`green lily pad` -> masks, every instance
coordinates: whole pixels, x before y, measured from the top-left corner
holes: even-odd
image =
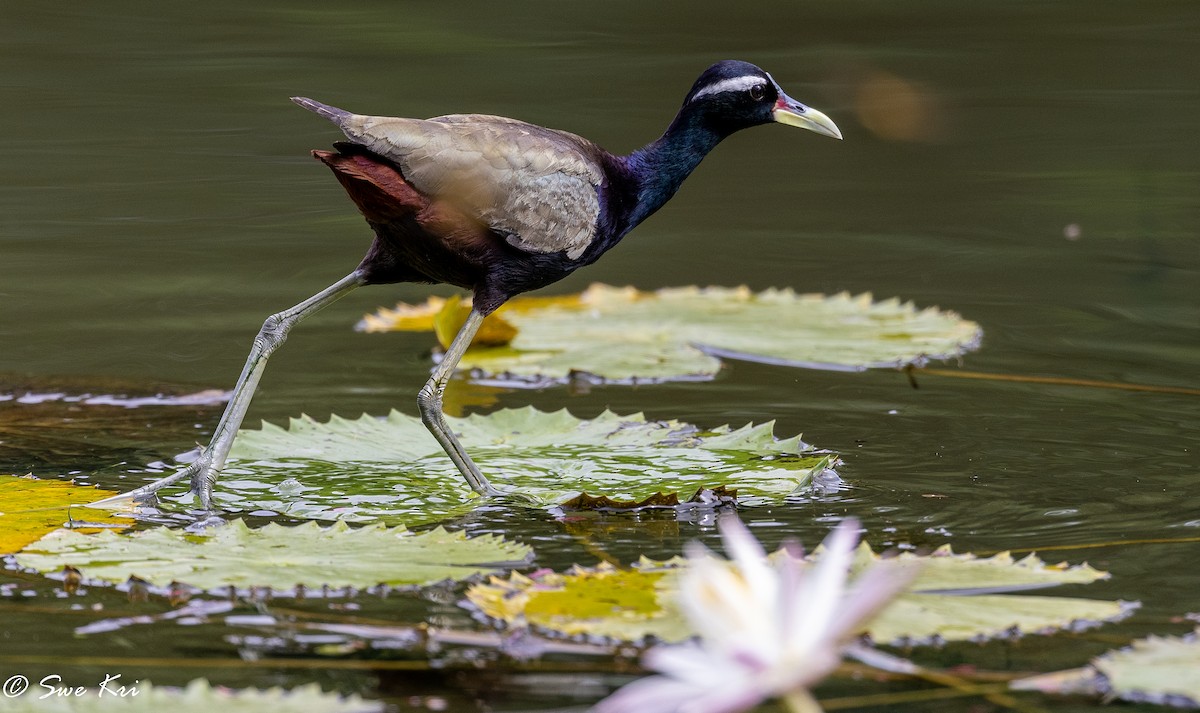
[[[640,414],[624,416],[606,412],[593,419],[578,419],[564,410],[550,413],[524,408],[446,420],[494,484],[545,506],[561,506],[584,493],[607,496],[612,501],[642,501],[661,491],[685,502],[700,489],[734,488],[739,502],[748,505],[776,502],[808,486],[812,477],[834,464],[834,457],[817,451],[796,437],[776,439],[770,423],[705,431],[680,421],[648,421]],[[348,420],[335,416],[323,424],[307,417],[293,419],[286,430],[266,423],[261,430],[240,431],[215,497],[221,509],[228,512],[278,513],[310,519],[419,523],[439,521],[471,511],[477,498],[418,418],[392,411],[389,417]]]
[[[1075,695],[1086,694],[1119,698],[1133,702],[1143,702],[1187,708],[1200,708],[1200,629],[1182,637],[1166,637],[1152,636],[1132,642],[1128,647],[1101,655],[1083,668],[1041,675],[1015,681],[1011,685],[1015,690],[1036,690],[1045,693]]]
[[[1126,603],[1078,598],[983,594],[966,596],[969,592],[1093,581],[1108,576],[1089,567],[1049,566],[1029,557],[1016,563],[1007,554],[984,560],[943,550],[937,556],[904,558],[922,561],[922,571],[909,588],[870,622],[865,632],[878,643],[919,644],[946,641],[976,641],[1083,626],[1123,618],[1131,607]],[[619,569],[605,564],[593,569],[577,567],[565,574],[541,571],[530,576],[517,574],[470,586],[466,598],[482,613],[501,622],[524,622],[544,630],[570,635],[590,635],[634,642],[650,637],[669,642],[680,641],[695,634],[675,602],[679,574],[687,560],[676,558],[665,562],[643,560],[635,569]],[[857,552],[853,570],[861,570],[878,557],[863,543]],[[961,595],[927,593],[929,589],[944,590],[949,582]]]
[[[927,556],[918,556],[909,552],[902,553],[895,558],[901,562],[921,562],[922,566],[910,589],[914,592],[980,595],[988,593],[1015,591],[1067,584],[1085,584],[1111,577],[1108,573],[1094,569],[1090,565],[1047,564],[1033,553],[1017,560],[1008,552],[1002,552],[988,558],[980,558],[970,553],[955,554],[949,545],[943,545]],[[852,571],[862,571],[881,558],[865,543],[860,543],[855,555]]]
[[[174,713],[210,713],[216,709],[225,713],[260,713],[265,710],[274,713],[367,713],[384,710],[380,702],[365,700],[357,695],[343,696],[323,692],[318,684],[303,685],[288,691],[280,688],[235,690],[213,687],[205,679],[195,679],[182,689],[152,685],[148,680],[136,683],[123,677],[107,683],[103,691],[98,687],[88,689],[81,695],[65,697],[51,696],[41,699],[47,690],[37,685],[30,686],[23,695],[0,697],[0,711],[7,713],[159,713],[168,710]],[[120,696],[121,686],[125,687],[126,696]]]
[[[747,288],[699,287],[666,288],[651,292],[595,284],[576,297],[515,299],[495,316],[517,330],[506,347],[473,347],[463,358],[459,368],[470,370],[473,379],[535,384],[560,383],[584,376],[597,381],[618,383],[710,378],[720,369],[722,357],[797,367],[843,370],[895,367],[957,357],[978,347],[982,333],[978,325],[952,312],[930,308],[922,309],[895,299],[876,302],[869,296],[798,294],[789,289],[752,292]],[[359,327],[368,331],[423,329],[429,320],[429,310],[402,304],[395,310],[384,310],[363,320]]]
[[[341,521],[327,528],[312,522],[292,527],[271,524],[255,530],[238,520],[197,534],[161,526],[124,535],[105,531],[95,536],[59,530],[26,547],[14,557],[19,565],[45,573],[73,565],[87,578],[122,584],[133,575],[158,588],[179,582],[203,589],[265,587],[286,592],[302,584],[305,588],[426,585],[445,580],[460,580],[525,562],[531,555],[530,548],[492,536],[471,538],[439,528],[416,535],[402,528],[377,525],[353,528]]]
[[[897,644],[924,644],[942,641],[981,641],[1012,638],[1031,634],[1045,634],[1065,629],[1076,630],[1122,619],[1130,613],[1132,606],[1123,602],[1081,598],[1020,595],[950,595],[907,593],[899,597],[871,623],[868,633],[875,642]]]
[[[1106,654],[1093,661],[1092,666],[1107,678],[1110,692],[1126,700],[1200,708],[1200,636],[1199,630],[1186,637],[1163,637],[1153,636],[1133,642],[1130,647]]]

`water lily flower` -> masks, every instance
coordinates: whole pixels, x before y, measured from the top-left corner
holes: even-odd
[[[810,713],[822,710],[808,690],[838,667],[844,649],[860,635],[866,623],[911,582],[917,568],[887,561],[876,563],[848,584],[849,570],[857,543],[859,524],[847,518],[825,539],[824,548],[815,563],[805,560],[799,546],[791,542],[769,559],[761,545],[735,515],[722,517],[718,525],[730,561],[718,558],[697,542],[688,547],[688,565],[680,575],[679,603],[699,637],[694,643],[657,646],[646,653],[643,664],[661,674],[636,681],[596,705],[596,713],[736,713],[750,708],[768,698],[781,697],[792,711]]]

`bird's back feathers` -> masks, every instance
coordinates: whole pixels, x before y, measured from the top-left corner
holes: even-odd
[[[578,136],[508,118],[475,114],[448,115],[426,120],[358,115],[302,97],[295,102],[337,124],[350,140],[395,163],[407,181],[424,195],[450,202],[502,236],[515,247],[533,253],[565,252],[570,260],[580,257],[594,238],[600,211],[599,189],[604,183],[604,173],[596,159],[600,149]]]

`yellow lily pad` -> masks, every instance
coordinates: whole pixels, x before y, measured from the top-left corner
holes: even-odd
[[[80,486],[68,481],[38,479],[26,476],[0,475],[0,554],[8,554],[17,551],[47,534],[64,527],[74,527],[87,522],[94,526],[78,528],[83,532],[94,532],[105,527],[123,528],[133,523],[132,519],[107,510],[89,509],[83,505],[117,493],[88,486]]]
[[[435,332],[442,347],[448,346],[470,312],[471,300],[456,296],[448,298],[431,296],[419,304],[398,303],[395,308],[381,308],[376,313],[366,315],[356,326],[356,330],[370,333],[392,331]],[[554,306],[570,308],[582,305],[579,295],[556,296],[522,296],[507,302],[485,319],[471,346],[503,346],[510,342],[518,331],[504,315],[514,312],[527,312]]]
[[[683,614],[674,605],[669,591],[677,573],[674,569],[660,566],[656,565],[639,569],[620,569],[606,563],[593,568],[576,567],[564,575],[543,570],[530,576],[514,573],[509,578],[491,577],[487,583],[473,586],[467,591],[467,600],[486,616],[509,623],[520,621],[539,629],[567,636],[597,636],[615,640],[638,641],[651,636],[666,641],[678,641],[688,638],[692,633]]]
[[[471,304],[457,295],[446,300],[433,319],[433,329],[442,347],[447,349],[467,319],[471,311]],[[501,347],[509,344],[519,331],[497,311],[486,318],[472,339],[470,348],[491,347]]]

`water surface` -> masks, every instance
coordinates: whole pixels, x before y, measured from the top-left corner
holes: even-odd
[[[1194,139],[1200,107],[1200,10],[1190,3],[763,3],[737,8],[708,1],[678,7],[619,2],[600,4],[222,2],[179,7],[131,0],[107,6],[8,5],[0,32],[0,136],[0,386],[1,392],[231,387],[261,319],[308,296],[354,268],[370,235],[333,178],[306,153],[338,138],[330,126],[286,101],[298,93],[364,113],[422,116],[468,111],[509,115],[582,134],[619,153],[657,137],[699,71],[716,59],[741,58],[763,65],[790,94],[829,113],[844,131],[843,143],[774,126],[737,134],[715,150],[669,205],[598,263],[547,290],[578,291],[594,280],[642,287],[711,284],[875,293],[955,310],[985,327],[984,346],[962,362],[971,371],[1194,387],[1200,356],[1200,155]],[[1140,614],[1097,635],[1064,635],[930,654],[926,660],[1009,670],[1049,670],[1151,631],[1179,631],[1166,618],[1200,608],[1196,544],[1130,544],[1141,540],[1200,536],[1200,399],[1194,396],[919,376],[916,391],[898,372],[824,373],[731,362],[713,383],[504,393],[500,406],[567,407],[584,417],[608,408],[712,425],[776,419],[779,431],[843,453],[847,490],[743,514],[770,545],[789,534],[812,544],[847,514],[863,519],[871,543],[995,551],[1111,542],[1112,546],[1053,554],[1113,571],[1113,580],[1088,587],[1086,596],[1143,600]],[[47,620],[31,611],[4,615],[2,656],[133,656],[213,662],[206,667],[131,667],[128,676],[178,684],[200,674],[229,685],[319,682],[407,704],[408,696],[444,696],[456,710],[511,710],[589,704],[623,680],[599,662],[521,672],[506,660],[469,675],[228,667],[259,649],[218,625],[71,638],[76,615]],[[247,420],[409,410],[428,369],[429,338],[413,334],[362,335],[350,328],[365,311],[428,294],[420,285],[363,289],[299,327],[271,363]],[[219,411],[143,407],[49,446],[14,438],[81,415],[0,401],[0,470],[58,477],[76,470],[93,482],[123,489],[142,476],[129,473],[207,439]],[[548,515],[496,506],[465,524],[530,542],[544,567],[596,562],[596,551]],[[649,515],[601,518],[603,548],[616,559],[675,554],[689,538],[714,538],[712,524]],[[375,617],[468,625],[450,596],[445,602],[364,603]],[[88,601],[131,610],[123,594],[92,592]],[[826,697],[866,691],[843,680],[820,690]],[[936,703],[956,711],[980,701]]]

